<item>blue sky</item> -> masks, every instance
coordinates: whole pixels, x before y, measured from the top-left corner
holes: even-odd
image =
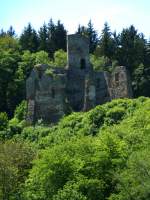
[[[51,17],[56,22],[59,18],[64,24],[69,33],[74,33],[78,26],[78,24],[85,25],[88,23],[89,19],[91,19],[93,23],[96,30],[101,31],[103,27],[104,22],[107,21],[111,27],[112,30],[119,32],[133,23],[139,32],[143,32],[147,39],[150,37],[150,24],[149,26],[150,18],[150,0],[0,0],[0,28],[8,29],[10,25],[13,25],[17,33],[21,33],[21,32],[28,22],[32,22],[31,23],[36,30],[42,25],[45,20],[46,24]]]

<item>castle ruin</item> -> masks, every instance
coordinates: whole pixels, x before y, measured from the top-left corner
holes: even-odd
[[[65,69],[59,66],[53,69],[52,74],[47,73],[49,66],[41,64],[35,67],[32,71],[26,82],[26,88],[28,107],[27,117],[27,121],[32,124],[41,119],[46,123],[54,123],[58,121],[61,117],[68,113],[69,109],[76,112],[81,111],[87,111],[97,105],[102,104],[116,98],[128,98],[132,97],[131,85],[127,69],[123,66],[116,67],[112,73],[106,72],[105,71],[101,72],[94,71],[90,62],[89,53],[89,41],[86,37],[76,34],[68,35],[67,40],[67,65]]]

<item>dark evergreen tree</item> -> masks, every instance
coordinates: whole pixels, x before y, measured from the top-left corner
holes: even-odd
[[[48,53],[51,58],[53,58],[53,57],[55,50],[55,41],[54,43],[55,37],[55,25],[52,19],[50,19],[50,20],[47,27],[48,34],[48,38],[47,42],[48,46]]]
[[[88,27],[82,26],[80,26],[79,24],[78,29],[76,33],[82,35],[83,35],[89,38],[89,43],[90,41],[89,45],[90,49],[90,53],[93,53],[95,50],[98,43],[98,36],[96,30],[95,31],[92,23],[91,20],[90,20],[87,26]]]
[[[76,33],[76,34],[85,35],[83,36],[88,36],[87,31],[87,27],[79,25],[77,30]]]
[[[14,37],[15,35],[15,31],[13,27],[14,26],[10,26],[10,27],[7,32],[7,35],[11,36],[9,37]]]
[[[116,60],[117,60],[117,58],[118,52],[120,47],[119,36],[116,32],[115,30],[112,34],[113,40],[113,51],[114,49],[113,55],[113,59]]]
[[[144,57],[144,65],[146,66],[150,66],[150,40],[149,40],[145,42],[145,46]]]
[[[120,43],[119,48],[120,48],[118,52],[118,60],[120,64],[120,65],[124,65],[128,67],[128,68],[132,75],[132,73],[136,67],[140,64],[144,62],[144,61],[145,41],[143,35],[137,33],[137,31],[133,25],[132,25],[128,28],[123,30],[120,35]]]
[[[76,32],[77,34],[81,34],[81,25],[79,23],[78,28]]]
[[[64,29],[64,25],[59,21],[61,20],[58,20],[57,25],[55,27],[54,41],[55,45],[55,51],[61,49],[65,51],[66,51],[66,38],[67,32],[65,28]]]
[[[54,24],[52,19],[51,18],[48,24],[48,52],[50,57],[53,57],[55,51],[59,50],[60,49],[64,50],[65,52],[66,50],[66,36],[67,32],[64,27],[64,26],[60,21],[59,19],[56,25]]]
[[[87,31],[90,42],[90,53],[93,53],[95,50],[98,43],[98,36],[96,30],[95,31],[93,25],[91,21],[91,19],[88,24]]]
[[[46,24],[44,23],[42,27],[40,29],[38,33],[39,33],[39,50],[43,50],[47,52],[48,52],[48,30]]]
[[[32,27],[30,23],[29,23],[27,27],[26,26],[23,32],[20,37],[20,43],[22,50],[28,50],[32,52],[36,52],[38,49],[39,43],[38,36],[36,32]]]
[[[0,31],[0,37],[6,36],[7,33],[2,29]]]
[[[114,48],[115,48],[113,39],[112,34],[110,30],[110,28],[107,22],[104,24],[104,28],[103,28],[101,36],[99,45],[100,51],[101,56],[104,56],[109,58],[109,59],[113,58],[114,54]]]

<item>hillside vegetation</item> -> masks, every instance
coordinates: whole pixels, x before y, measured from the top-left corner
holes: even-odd
[[[73,200],[147,200],[150,196],[150,99],[143,97],[136,99],[119,99],[99,106],[86,113],[74,113],[61,119],[57,125],[53,125],[46,127],[39,122],[36,126],[27,127],[24,120],[26,103],[24,102],[17,108],[13,119],[8,120],[6,113],[0,113],[0,136],[1,140],[0,151],[0,199],[7,200],[65,200],[63,199]]]

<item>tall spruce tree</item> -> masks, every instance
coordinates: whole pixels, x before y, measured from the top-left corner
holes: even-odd
[[[118,52],[118,58],[120,65],[124,65],[128,67],[128,68],[132,75],[132,73],[136,67],[140,64],[144,62],[145,41],[143,35],[139,34],[133,25],[132,24],[129,28],[123,29],[119,37],[120,37],[120,43],[119,47],[120,49]]]
[[[50,57],[53,58],[53,57],[55,50],[55,40],[54,42],[55,38],[55,25],[52,19],[50,19],[48,24],[47,29],[48,33],[47,31],[48,37],[47,41],[48,49],[47,50]]]
[[[10,26],[10,27],[7,32],[7,35],[11,36],[9,37],[14,37],[15,35],[15,31],[13,27],[14,26]]]
[[[47,52],[48,52],[48,29],[46,24],[44,23],[42,27],[40,29],[38,33],[39,37],[39,50],[43,50]]]
[[[39,43],[38,36],[35,30],[33,29],[31,24],[29,23],[27,27],[25,27],[23,32],[20,37],[20,43],[22,50],[28,50],[32,52],[36,52],[38,49]]]
[[[61,22],[62,21],[58,20],[56,25],[55,28],[55,32],[54,37],[55,35],[54,39],[55,47],[55,51],[61,49],[65,51],[66,51],[66,38],[67,32],[64,26]]]
[[[95,31],[92,23],[91,20],[90,20],[87,27],[87,32],[90,42],[90,53],[93,53],[95,50],[98,43],[98,36],[96,30]]]
[[[0,37],[6,36],[7,33],[2,29],[0,31]]]
[[[89,42],[90,53],[93,53],[95,50],[98,43],[98,36],[96,30],[95,31],[92,23],[91,20],[88,22],[87,28],[86,26],[81,26],[79,25],[77,30],[76,33],[82,35],[83,35],[89,38],[89,40],[90,44]]]
[[[100,51],[101,56],[108,57],[109,59],[113,58],[114,54],[114,43],[111,31],[109,26],[107,22],[105,22],[104,27],[102,31],[99,45]]]
[[[53,58],[54,52],[60,49],[64,50],[65,52],[66,50],[66,36],[67,32],[65,28],[64,27],[64,26],[60,21],[59,19],[57,23],[56,26],[51,18],[48,24],[48,50],[49,56]]]

